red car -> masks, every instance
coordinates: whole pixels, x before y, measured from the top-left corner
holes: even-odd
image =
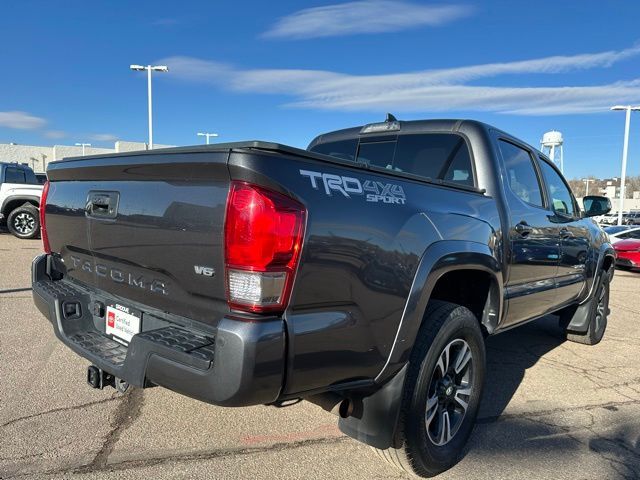
[[[621,267],[632,268],[640,268],[640,239],[629,239],[616,242],[613,246],[617,254],[617,258],[616,265]]]

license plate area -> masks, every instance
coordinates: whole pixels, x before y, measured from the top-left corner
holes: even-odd
[[[140,332],[141,328],[141,312],[130,307],[116,303],[107,304],[106,311],[106,316],[105,333],[110,336],[115,340],[128,345],[134,335]]]

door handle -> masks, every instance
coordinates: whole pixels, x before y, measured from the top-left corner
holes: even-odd
[[[515,225],[515,231],[522,236],[526,236],[532,232],[533,230],[534,229],[525,222],[523,221]]]
[[[111,219],[116,218],[119,199],[119,192],[99,192],[91,191],[88,196],[85,211],[88,216],[98,218],[106,218]]]

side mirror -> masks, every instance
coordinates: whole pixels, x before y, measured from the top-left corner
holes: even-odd
[[[611,203],[609,198],[601,196],[585,196],[583,199],[584,210],[585,212],[585,216],[590,217],[607,214],[612,208]]]

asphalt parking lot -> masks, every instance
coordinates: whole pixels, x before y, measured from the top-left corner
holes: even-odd
[[[213,407],[160,388],[130,391],[122,397],[112,389],[92,390],[85,383],[87,363],[57,341],[47,321],[38,313],[31,300],[29,269],[31,259],[40,251],[40,241],[22,241],[0,232],[0,478],[144,478],[357,479],[406,478],[403,474],[381,462],[369,448],[341,435],[336,426],[336,417],[306,402],[287,408],[259,407],[233,409]],[[448,479],[640,479],[640,274],[618,270],[612,285],[611,313],[604,341],[599,346],[591,347],[564,342],[553,318],[546,318],[492,338],[488,342],[489,375],[479,419],[466,456],[459,465],[439,478]]]

